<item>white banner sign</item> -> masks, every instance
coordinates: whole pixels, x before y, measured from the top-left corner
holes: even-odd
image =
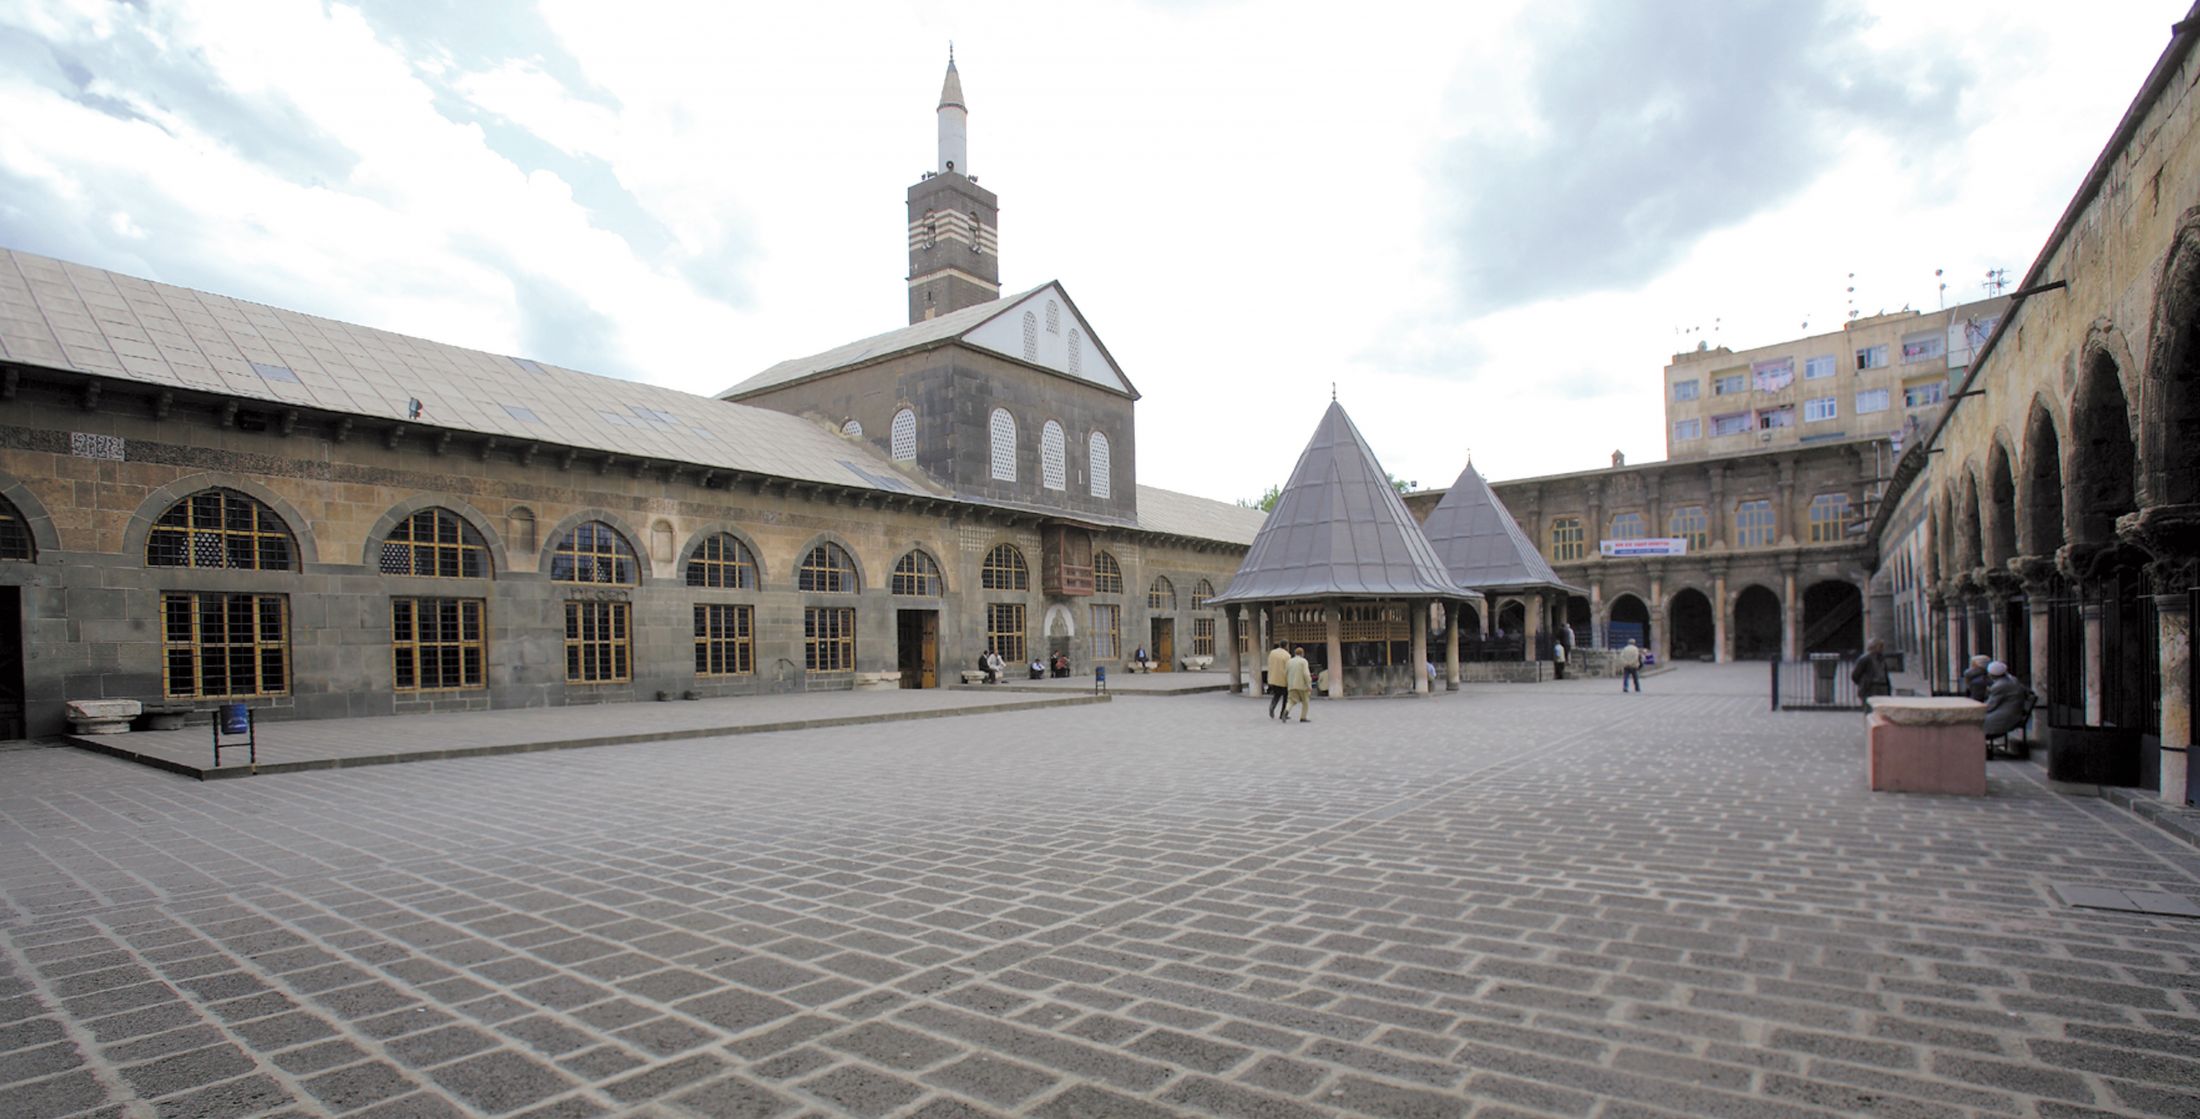
[[[1687,554],[1687,540],[1684,536],[1663,538],[1643,538],[1600,541],[1600,550],[1604,557],[1623,558],[1657,556],[1679,556]]]

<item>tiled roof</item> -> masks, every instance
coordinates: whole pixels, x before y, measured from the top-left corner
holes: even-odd
[[[1269,515],[1264,511],[1139,484],[1137,490],[1139,527],[1145,530],[1183,537],[1245,545],[1253,542]]]
[[[1470,462],[1421,527],[1444,562],[1451,576],[1464,586],[1480,589],[1521,588],[1544,586],[1567,588]]]
[[[912,350],[958,337],[1048,285],[1041,286],[1007,297],[950,312],[911,325],[803,357],[784,360],[718,393],[718,399],[731,399],[871,359]]]
[[[1262,601],[1328,597],[1469,597],[1446,573],[1443,564],[1406,508],[1385,472],[1340,405],[1332,401],[1228,588],[1211,602]]]

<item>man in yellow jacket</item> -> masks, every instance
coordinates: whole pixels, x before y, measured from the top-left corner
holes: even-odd
[[[1310,722],[1308,715],[1312,684],[1310,665],[1304,654],[1304,647],[1296,647],[1287,663],[1285,676],[1288,692],[1288,701],[1284,711],[1284,722],[1289,723],[1291,709],[1294,705],[1299,710],[1299,722]]]
[[[1286,697],[1286,678],[1289,655],[1283,642],[1277,641],[1268,656],[1265,683],[1270,699],[1269,716],[1273,718],[1283,718],[1287,714]]]

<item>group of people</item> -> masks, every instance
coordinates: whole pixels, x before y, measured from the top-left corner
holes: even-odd
[[[1309,712],[1314,676],[1302,646],[1287,650],[1285,643],[1278,641],[1269,653],[1265,680],[1270,701],[1268,716],[1289,723],[1293,708],[1298,709],[1298,722],[1310,722]]]
[[[1057,652],[1048,660],[1034,655],[1027,667],[1029,679],[1043,679],[1050,675],[1055,678],[1067,678],[1070,674],[1070,662],[1065,653]],[[985,683],[997,685],[1005,676],[1005,661],[996,649],[988,648],[977,657],[977,669],[985,674]]]

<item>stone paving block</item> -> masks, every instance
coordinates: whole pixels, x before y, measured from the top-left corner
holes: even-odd
[[[927,1073],[923,1078],[929,1083],[1005,1107],[1012,1107],[1053,1087],[1060,1079],[1043,1071],[989,1054],[978,1053]]]
[[[347,1067],[302,1081],[302,1088],[333,1113],[347,1112],[415,1091],[417,1085],[391,1064],[377,1061]]]
[[[251,1057],[233,1045],[223,1044],[166,1057],[122,1069],[122,1075],[135,1091],[146,1098],[157,1098],[244,1074],[253,1070],[255,1063]]]
[[[502,1114],[554,1095],[570,1087],[572,1081],[550,1068],[511,1051],[496,1051],[456,1063],[438,1067],[428,1074],[436,1083],[472,1107],[488,1114]]]
[[[739,1077],[727,1077],[674,1097],[672,1101],[685,1110],[706,1119],[772,1119],[799,1110],[799,1104],[764,1087]]]
[[[854,1065],[843,1065],[801,1082],[796,1088],[826,1103],[838,1111],[861,1116],[879,1116],[921,1097],[923,1089],[917,1085],[886,1073]]]
[[[271,1077],[266,1075],[255,1075],[229,1081],[160,1101],[155,1108],[156,1119],[234,1119],[266,1113],[291,1102],[292,1095]]]

